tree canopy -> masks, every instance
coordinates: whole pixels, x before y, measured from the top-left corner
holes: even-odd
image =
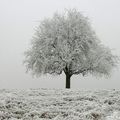
[[[40,22],[40,24],[37,28],[33,37],[31,44],[31,48],[26,51],[25,54],[26,58],[25,59],[25,64],[27,68],[28,71],[32,71],[33,75],[39,76],[42,74],[48,74],[46,73],[52,74],[59,75],[63,72],[64,72],[66,76],[66,80],[70,78],[73,74],[77,75],[79,74],[86,75],[89,73],[96,75],[109,75],[113,67],[117,65],[116,57],[112,54],[110,49],[102,44],[100,40],[97,37],[95,32],[92,28],[88,18],[84,16],[78,11],[74,9],[70,10],[66,10],[63,14],[55,13],[52,18],[47,18]],[[71,87],[69,86],[69,84],[67,88]]]

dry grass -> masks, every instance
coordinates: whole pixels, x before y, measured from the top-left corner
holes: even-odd
[[[39,89],[19,90],[13,90],[1,89],[0,92],[0,120],[51,120],[113,120],[120,120],[120,118],[116,117],[115,119],[111,117],[112,114],[117,111],[119,112],[120,110],[120,91],[114,90],[99,90],[95,91],[79,90],[73,90],[53,89]]]

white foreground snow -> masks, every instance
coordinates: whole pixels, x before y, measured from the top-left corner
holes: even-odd
[[[120,112],[118,111],[114,111],[111,115],[106,117],[106,120],[120,120]]]
[[[100,90],[92,91],[83,90],[79,90],[51,89],[39,89],[19,90],[14,90],[0,89],[0,120],[120,120],[120,91],[112,90]]]

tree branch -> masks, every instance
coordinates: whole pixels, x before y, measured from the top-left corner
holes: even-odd
[[[58,56],[61,60],[67,64],[67,62],[63,59],[61,55],[58,55]],[[60,54],[59,50],[58,50],[54,44],[51,45],[57,50],[58,54]]]
[[[84,72],[92,70],[92,68],[90,67],[88,68],[86,68],[72,72],[72,74],[76,74],[77,75]]]

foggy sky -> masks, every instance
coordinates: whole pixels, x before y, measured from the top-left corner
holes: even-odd
[[[84,15],[89,17],[92,25],[102,43],[107,46],[111,48],[116,55],[120,55],[120,0],[0,0],[0,88],[57,88],[65,88],[65,75],[63,74],[57,77],[53,77],[48,75],[40,78],[33,78],[30,74],[26,74],[26,69],[23,65],[24,56],[23,54],[28,48],[36,26],[39,25],[39,21],[47,17],[51,17],[56,11],[61,12],[66,8],[75,8],[83,13]],[[113,71],[110,79],[102,78],[96,78],[91,76],[85,77],[80,76],[82,75],[76,76],[72,76],[71,85],[72,88],[98,89],[105,88],[103,89],[110,88],[119,88],[120,82],[120,72],[119,68]]]

